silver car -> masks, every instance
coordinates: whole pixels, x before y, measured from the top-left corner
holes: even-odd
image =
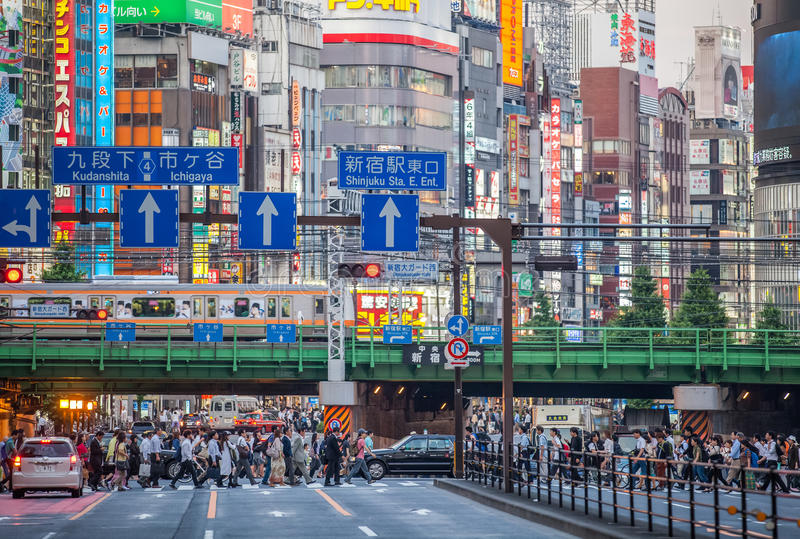
[[[81,497],[83,487],[82,464],[78,458],[77,452],[70,439],[63,437],[51,437],[39,438],[27,438],[14,459],[12,472],[13,498],[23,498],[26,491],[70,491],[73,498]]]

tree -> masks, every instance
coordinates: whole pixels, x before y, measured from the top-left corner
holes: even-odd
[[[78,271],[75,266],[74,261],[74,246],[69,242],[63,241],[56,244],[53,253],[56,261],[52,266],[43,270],[41,274],[41,279],[46,282],[74,282],[83,280],[85,277],[85,273]]]
[[[628,407],[636,409],[648,409],[652,408],[655,403],[654,399],[628,399],[627,404]]]
[[[727,326],[728,319],[719,296],[713,289],[709,274],[705,269],[701,268],[693,272],[688,279],[685,292],[680,305],[672,321],[671,328],[677,328],[670,333],[675,342],[684,344],[694,342],[696,332],[691,330],[680,331],[676,329],[697,328],[702,329],[723,328]],[[703,332],[700,337],[703,342],[707,342],[709,336]]]
[[[559,323],[555,318],[549,296],[543,291],[538,291],[534,297],[535,308],[534,315],[529,321],[524,324],[525,327],[541,328],[558,327]],[[552,330],[541,330],[535,331],[535,335],[555,340],[556,332]]]
[[[662,328],[666,326],[666,313],[663,300],[658,293],[659,289],[657,282],[651,275],[648,266],[639,266],[635,269],[632,287],[631,306],[622,308],[618,315],[609,323],[610,327],[633,328]],[[645,342],[650,339],[646,331],[614,331],[609,335],[617,340],[640,342]]]
[[[781,310],[773,304],[770,299],[759,314],[757,322],[756,329],[761,330],[787,330],[788,328],[781,320]],[[796,343],[796,339],[794,335],[789,333],[769,333],[769,345],[791,345]],[[752,343],[758,345],[765,345],[766,341],[766,333],[756,332],[753,337]]]

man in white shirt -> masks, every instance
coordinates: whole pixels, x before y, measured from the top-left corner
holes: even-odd
[[[160,457],[161,447],[160,428],[156,428],[155,431],[149,441],[150,449],[150,458],[151,470],[149,480],[150,486],[153,488],[159,488],[158,480],[159,480],[161,473],[161,455]]]
[[[638,460],[632,460],[630,467],[631,467],[631,474],[636,475],[637,474],[646,475],[647,471],[644,459],[647,456],[646,451],[647,441],[642,437],[642,433],[638,430],[634,430],[633,432],[636,443],[634,456]],[[641,478],[634,478],[636,481],[636,486],[632,485],[632,489],[637,488],[643,488],[644,483]]]
[[[181,452],[180,463],[180,467],[178,472],[170,484],[170,488],[177,489],[175,483],[187,474],[191,475],[193,483],[196,489],[200,489],[204,487],[199,484],[194,465],[192,450],[192,444],[193,436],[190,430],[186,430],[180,438],[181,441],[180,446]]]

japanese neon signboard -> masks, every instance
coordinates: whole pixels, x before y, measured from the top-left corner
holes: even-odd
[[[637,61],[634,49],[636,45],[636,38],[634,35],[636,23],[629,13],[623,13],[621,22],[620,23],[619,42],[620,46],[620,63],[633,63]]]
[[[518,115],[513,114],[508,116],[508,145],[509,149],[508,178],[509,204],[514,205],[519,205],[519,171],[518,150],[519,122]]]
[[[381,10],[387,10],[392,9],[396,11],[409,11],[418,12],[419,8],[420,0],[328,0],[328,10],[335,10],[338,4],[342,4],[347,10],[354,10],[367,9],[369,10],[376,9],[380,6]]]
[[[555,224],[561,224],[561,117],[560,98],[552,98],[551,103],[550,117],[551,135],[550,141],[551,147],[551,212],[551,222]],[[560,235],[560,228],[552,228],[552,235],[556,236]]]
[[[55,6],[55,128],[55,146],[69,146],[75,144],[75,122],[72,116],[75,93],[75,61],[74,38],[75,13],[73,0],[57,0]]]
[[[501,25],[500,36],[503,52],[503,60],[502,64],[503,74],[503,83],[518,86],[523,86],[523,75],[522,26],[522,0],[501,0]]]
[[[114,7],[114,0],[98,0],[95,6],[95,41],[94,45],[96,70],[95,87],[95,106],[96,144],[102,146],[110,146],[114,144],[113,132],[114,120],[114,19],[113,11]]]

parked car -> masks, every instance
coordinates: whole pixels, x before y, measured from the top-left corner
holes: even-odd
[[[23,498],[27,491],[69,491],[74,498],[82,496],[83,482],[82,465],[78,458],[77,452],[69,438],[59,437],[27,438],[23,443],[19,453],[14,459],[12,467],[13,498]]]
[[[265,411],[255,411],[243,415],[242,417],[234,419],[234,430],[241,428],[250,431],[260,431],[263,426],[267,432],[271,432],[273,427],[280,427],[284,423],[278,418],[277,414]]]
[[[373,449],[374,456],[366,455],[366,463],[372,478],[378,480],[388,474],[422,473],[427,474],[447,474],[452,473],[454,436],[450,435],[421,434],[412,434],[405,437],[386,449]]]

